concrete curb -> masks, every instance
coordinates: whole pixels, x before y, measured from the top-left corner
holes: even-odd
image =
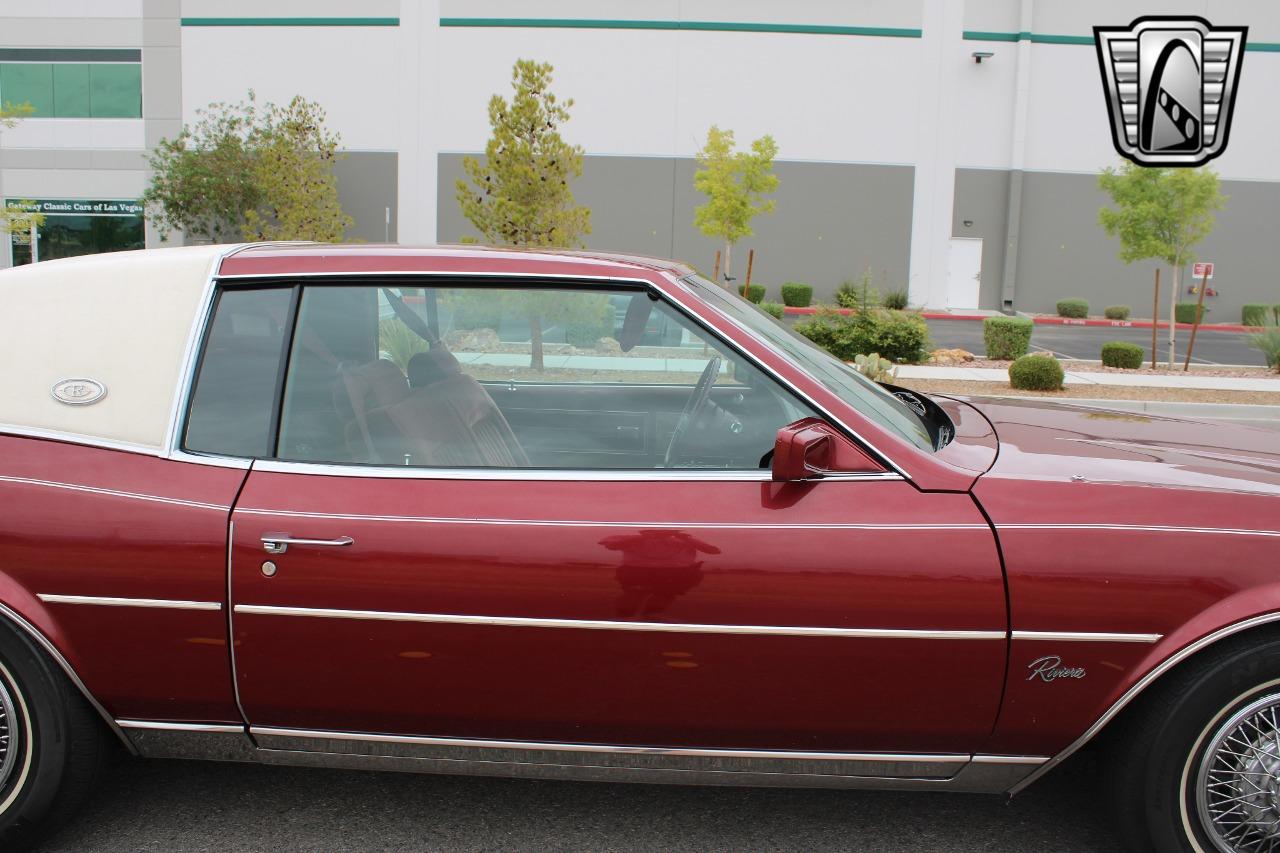
[[[1049,399],[1053,404],[1077,405],[1114,410],[1157,415],[1215,420],[1252,420],[1280,422],[1280,406],[1244,404],[1198,403],[1163,401],[1149,401],[1082,398]],[[941,396],[968,396],[978,399],[1021,400],[1033,399],[1042,401],[1046,398],[1011,395],[968,395],[947,393]]]
[[[1154,325],[1152,321],[1138,320],[1111,320],[1095,318],[1070,318],[1046,316],[1035,316],[1030,318],[1034,324],[1098,327],[1149,329]],[[926,311],[920,313],[924,319],[948,320],[981,321],[991,316],[1006,316],[999,314],[958,314]],[[1203,323],[1198,328],[1203,331],[1237,332],[1241,333],[1258,332],[1261,328],[1234,324],[1217,324]],[[786,315],[803,316],[816,314],[821,309],[812,307],[785,307],[784,311]],[[843,315],[849,315],[853,313],[852,309],[842,308],[827,308]],[[1177,330],[1191,331],[1193,324],[1176,323]],[[1167,323],[1161,322],[1158,327],[1167,329]]]

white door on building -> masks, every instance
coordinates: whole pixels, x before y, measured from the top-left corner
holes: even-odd
[[[978,309],[979,299],[983,240],[979,238],[951,238],[949,246],[948,261],[947,308],[952,310],[959,309]]]

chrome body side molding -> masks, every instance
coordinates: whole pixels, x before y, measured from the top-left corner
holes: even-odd
[[[881,628],[848,628],[813,626],[789,626],[642,622],[541,618],[313,608],[269,605],[235,604],[233,613],[271,616],[476,625],[488,626],[653,632],[838,637],[872,639],[960,640],[1004,640],[1007,634],[1002,630],[949,630]]]
[[[1256,616],[1221,628],[1179,649],[1148,672],[1103,713],[1088,729],[1069,745],[1040,766],[1010,789],[1009,794],[1018,793],[1068,758],[1093,739],[1102,728],[1113,719],[1140,694],[1162,675],[1197,652],[1227,637],[1253,628],[1280,622],[1280,611]]]
[[[19,614],[0,602],[0,618],[5,619],[21,632],[26,634],[44,650],[58,665],[85,699],[132,754],[139,754],[134,744],[125,734],[115,720],[90,691],[64,656],[42,632]]]
[[[1036,756],[999,756],[962,754],[820,753],[761,750],[677,749],[377,735],[259,727],[247,730],[235,725],[120,721],[143,756],[187,758],[330,768],[568,780],[672,784],[865,789],[920,789],[996,793],[1005,791],[1048,759]]]
[[[192,601],[180,600],[129,598],[39,593],[38,597],[42,602],[78,605],[84,605],[145,608],[218,611],[222,609],[221,602]]]
[[[1109,642],[1154,644],[1164,637],[1160,634],[1050,631],[1029,631],[1015,630],[1010,633],[1013,640],[1053,641],[1058,642]]]

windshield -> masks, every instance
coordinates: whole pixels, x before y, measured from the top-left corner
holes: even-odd
[[[868,379],[851,367],[758,309],[753,305],[698,275],[685,278],[705,299],[772,345],[816,379],[830,391],[859,412],[920,448],[933,451],[934,443],[924,422],[913,410],[882,386]]]

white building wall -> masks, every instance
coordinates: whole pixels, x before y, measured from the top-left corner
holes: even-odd
[[[239,102],[253,89],[259,103],[286,103],[297,94],[320,103],[327,112],[326,126],[341,134],[343,147],[354,150],[397,150],[401,114],[422,105],[400,103],[399,27],[235,26],[220,27],[186,26],[182,30],[183,121],[189,124],[197,120],[197,111],[213,102]]]

